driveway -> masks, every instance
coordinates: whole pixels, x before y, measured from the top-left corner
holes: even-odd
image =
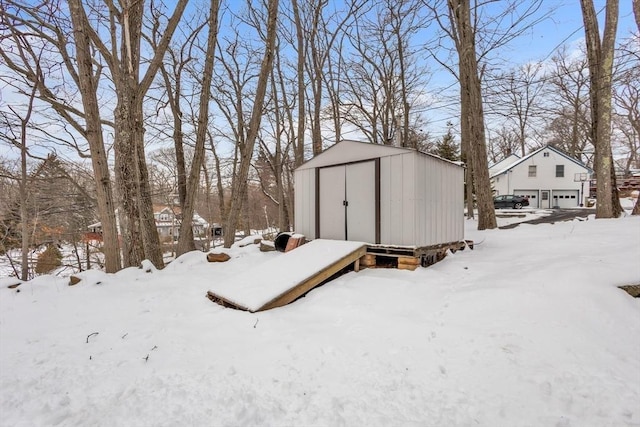
[[[516,227],[521,224],[538,224],[547,223],[552,224],[556,222],[570,221],[576,218],[587,218],[589,214],[594,214],[595,210],[591,208],[573,208],[571,209],[556,209],[548,210],[551,214],[541,217],[526,221],[514,223],[499,227],[501,229],[511,229]]]

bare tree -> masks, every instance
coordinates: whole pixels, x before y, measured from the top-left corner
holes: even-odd
[[[29,197],[27,160],[28,154],[28,138],[27,133],[29,124],[34,108],[34,104],[37,88],[37,81],[28,95],[28,102],[24,112],[20,112],[14,107],[10,106],[8,107],[15,117],[14,120],[7,118],[7,129],[9,133],[3,138],[19,149],[20,155],[19,195],[20,209],[19,209],[21,232],[21,264],[20,279],[25,281],[29,279],[29,264],[28,259],[30,238],[29,227],[29,219],[27,206]],[[32,58],[38,64],[38,58]],[[11,126],[16,123],[19,126]],[[17,131],[14,127],[18,127]]]
[[[188,138],[185,134],[189,132],[185,129],[191,120],[183,109],[183,101],[191,102],[192,97],[185,96],[185,92],[194,93],[198,90],[192,86],[198,85],[198,78],[201,82],[203,76],[199,76],[201,69],[195,69],[191,72],[191,64],[197,60],[194,50],[201,31],[207,24],[207,19],[200,21],[197,17],[201,14],[199,10],[194,14],[194,25],[188,20],[180,31],[183,38],[181,43],[175,43],[168,46],[165,59],[161,64],[159,70],[162,77],[162,84],[164,91],[157,101],[158,116],[165,106],[169,106],[171,112],[170,123],[166,124],[169,129],[160,131],[161,135],[170,135],[174,143],[175,166],[177,177],[177,193],[180,206],[182,209],[185,203],[187,190],[187,165],[185,157],[185,148]],[[151,31],[150,43],[155,50],[162,39],[163,29],[161,25],[162,15],[161,10],[154,10]],[[188,79],[191,75],[195,76],[195,81]]]
[[[178,243],[177,254],[179,255],[195,249],[192,222],[194,212],[195,200],[205,156],[205,144],[207,135],[209,119],[209,103],[211,96],[211,85],[213,72],[215,48],[217,43],[218,25],[218,16],[220,5],[219,0],[210,0],[208,31],[204,68],[202,72],[202,85],[200,95],[199,110],[196,131],[196,139],[193,158],[190,173],[187,181],[184,205],[182,209],[182,219]]]
[[[458,79],[461,90],[460,98],[461,134],[462,159],[467,165],[466,183],[467,189],[467,214],[473,217],[473,205],[472,190],[475,189],[478,203],[478,228],[494,228],[496,225],[488,174],[482,98],[481,78],[490,60],[490,55],[527,31],[547,16],[549,12],[544,13],[540,11],[542,4],[541,0],[529,1],[516,0],[502,3],[495,14],[488,12],[488,4],[484,2],[475,2],[471,4],[470,0],[446,0],[446,10],[441,1],[423,1],[424,6],[430,10],[435,21],[443,32],[431,42],[430,52],[435,59]],[[450,61],[452,55],[457,55],[458,61],[456,69]],[[453,42],[453,52],[448,47],[447,39]]]
[[[179,0],[173,13],[168,19],[163,36],[146,66],[144,74],[140,80],[142,28],[145,2],[132,0],[120,1],[121,9],[111,2],[106,2],[107,11],[105,16],[100,9],[93,8],[90,12],[96,14],[97,29],[92,26],[83,4],[78,0],[71,0],[70,5],[75,28],[82,22],[91,41],[106,63],[113,79],[117,101],[114,113],[115,133],[114,137],[115,157],[115,174],[124,215],[121,219],[125,266],[138,265],[145,256],[157,267],[163,267],[162,253],[154,218],[144,148],[143,101],[161,63],[168,45],[186,6],[188,0]],[[101,22],[111,23],[106,30],[112,37],[107,40],[101,36]]]
[[[640,43],[640,34],[632,37],[618,49],[615,67],[615,78],[613,90],[613,98],[615,105],[614,126],[622,135],[621,148],[628,154],[625,160],[624,171],[628,172],[631,167],[640,167],[640,52],[636,51]]]
[[[520,156],[524,156],[527,151],[527,143],[535,129],[532,122],[541,115],[540,98],[543,87],[541,78],[542,63],[528,63],[520,67],[488,78],[487,91],[487,104],[489,108],[489,112],[514,125],[517,130]]]
[[[285,73],[283,60],[280,54],[280,46],[276,45],[274,61],[270,78],[271,94],[270,108],[267,109],[262,135],[258,138],[259,148],[257,163],[255,167],[262,191],[270,200],[278,206],[278,228],[283,231],[290,229],[292,214],[292,196],[285,184],[291,179],[293,162],[289,161],[292,150],[295,159],[295,148],[291,149],[296,137],[297,127],[292,113],[296,99],[295,93],[290,95],[287,90],[289,81]],[[280,43],[279,37],[275,43]]]
[[[16,50],[11,49],[9,43],[0,43],[0,54],[11,71],[25,78],[29,85],[36,89],[39,100],[44,101],[78,133],[88,141],[92,162],[98,200],[98,213],[102,224],[105,261],[105,271],[116,272],[121,266],[116,224],[114,199],[106,152],[102,134],[102,122],[97,95],[98,82],[102,73],[100,64],[94,61],[88,37],[83,27],[77,27],[72,41],[69,41],[70,23],[62,17],[61,5],[56,2],[45,3],[37,7],[23,7],[21,2],[6,1],[0,10],[4,29],[13,34]],[[74,91],[58,81],[50,82],[50,74],[65,72],[70,76],[62,82],[71,82],[81,94],[83,110],[78,109],[68,97]],[[46,74],[40,63],[44,58],[35,54],[31,42],[46,48],[48,54],[47,59],[52,73]],[[75,49],[77,59],[73,60],[70,50],[72,45]],[[80,156],[84,156],[78,145],[74,144]],[[54,138],[45,131],[50,140]],[[30,61],[38,57],[38,62]],[[73,139],[73,134],[69,132],[69,137]],[[23,37],[28,32],[29,38]],[[15,56],[15,51],[21,54]]]
[[[504,125],[496,129],[493,129],[489,134],[489,156],[492,163],[496,163],[512,154],[515,154],[520,151],[520,139],[518,130],[513,127]]]
[[[594,163],[597,182],[597,195],[596,218],[609,218],[618,217],[622,211],[619,200],[615,183],[615,175],[611,145],[612,82],[615,44],[618,18],[618,0],[607,0],[605,23],[602,41],[600,35],[596,12],[592,0],[581,0],[582,9],[590,74],[590,92],[592,124],[592,132],[595,149],[595,159]]]
[[[471,13],[469,0],[448,0],[451,34],[454,39],[459,61],[458,71],[459,75],[461,96],[461,103],[463,107],[461,124],[463,138],[469,138],[472,170],[478,210],[478,230],[497,228],[488,168],[481,87],[475,45],[475,28],[471,26]]]
[[[238,173],[234,176],[232,188],[232,197],[225,228],[224,246],[229,247],[234,243],[236,227],[238,223],[238,219],[247,190],[247,180],[252,159],[254,147],[258,134],[262,117],[264,101],[273,62],[274,50],[277,28],[278,0],[268,0],[268,6],[267,27],[265,39],[265,47],[256,89],[256,94],[248,128],[247,138],[240,152],[240,161]]]
[[[548,142],[562,149],[571,156],[584,162],[590,164],[589,152],[593,151],[593,143],[591,129],[588,65],[585,57],[572,57],[564,46],[551,59],[552,66],[547,75],[547,96],[548,108],[551,113],[549,117],[549,123],[546,129]]]
[[[414,36],[424,24],[419,14],[419,4],[415,1],[406,0],[399,2],[380,2],[368,13],[363,15],[352,25],[348,40],[354,51],[346,65],[343,87],[340,98],[340,114],[342,118],[363,133],[370,142],[381,144],[395,144],[401,146],[417,148],[413,145],[415,141],[411,136],[421,122],[420,111],[424,109],[424,99],[421,95],[428,75],[426,68],[418,65],[417,57],[421,53],[412,46]]]
[[[296,78],[297,100],[297,131],[292,141],[295,167],[300,166],[304,161],[304,149],[306,124],[305,115],[305,74],[306,42],[298,0],[291,0],[292,12],[292,16],[295,27],[295,48],[297,53],[296,58]]]

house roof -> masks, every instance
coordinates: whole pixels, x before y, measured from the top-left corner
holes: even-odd
[[[594,172],[580,161],[570,156],[564,152],[550,145],[546,145],[534,151],[514,162],[508,164],[495,173],[491,174],[490,179],[503,174],[534,156],[545,150],[550,150],[572,162],[582,167],[590,173]],[[500,162],[497,164],[498,166]]]
[[[164,211],[168,211],[171,213],[175,213],[175,215],[177,215],[181,214],[181,209],[179,205],[170,206],[168,205],[164,205],[154,204],[153,207],[154,214],[158,214],[164,212]]]
[[[514,153],[513,153],[508,156],[492,165],[489,166],[489,170],[492,171],[499,171],[510,165],[511,165],[518,161],[521,157]]]
[[[462,166],[460,162],[454,162],[429,153],[424,153],[411,148],[400,147],[353,140],[342,140],[327,149],[299,166],[297,170],[311,169],[317,167],[341,164],[366,160],[412,152],[431,157],[438,160],[460,167]],[[342,150],[335,149],[340,146]]]

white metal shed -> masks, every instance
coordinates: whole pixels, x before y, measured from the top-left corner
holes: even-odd
[[[464,237],[463,192],[464,168],[456,163],[411,149],[347,140],[343,140],[305,163],[295,170],[295,231],[313,239],[317,238],[359,241],[374,244],[398,246],[425,247],[462,241]]]

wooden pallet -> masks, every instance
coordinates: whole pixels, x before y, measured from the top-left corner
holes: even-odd
[[[447,251],[454,253],[460,250],[467,248],[473,249],[473,241],[469,240],[447,243],[423,247],[412,247],[377,245],[368,245],[367,252],[360,260],[360,265],[365,268],[395,268],[407,270],[414,270],[419,266],[426,267],[435,263],[443,259],[446,255]]]

